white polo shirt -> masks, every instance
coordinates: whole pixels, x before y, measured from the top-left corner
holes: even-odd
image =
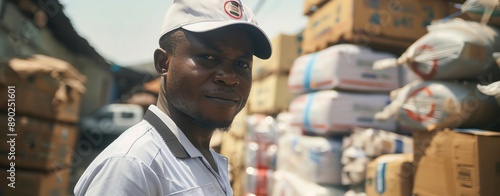
[[[118,196],[125,195],[138,196],[145,195],[149,196],[184,195],[218,196],[223,195],[232,196],[233,192],[228,179],[228,163],[226,158],[218,154],[211,149],[212,154],[217,165],[219,173],[215,172],[207,161],[169,117],[157,107],[152,105],[149,109],[149,115],[157,117],[172,131],[166,130],[161,135],[150,122],[144,120],[127,130],[105,149],[101,153],[89,166],[76,184],[74,191],[76,196],[85,195],[113,195]]]

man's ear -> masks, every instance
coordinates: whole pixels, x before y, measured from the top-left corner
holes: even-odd
[[[165,75],[168,70],[168,56],[166,52],[166,51],[161,48],[159,48],[155,50],[154,55],[154,63],[156,71],[161,75]]]

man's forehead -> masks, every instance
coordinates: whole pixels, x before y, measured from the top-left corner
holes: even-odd
[[[240,49],[244,46],[244,42],[248,42],[247,47],[245,47],[244,56],[253,57],[253,46],[251,36],[249,36],[247,32],[243,31],[219,31],[221,32],[216,31],[200,33],[196,33],[187,31],[184,31],[184,35],[186,36],[186,40],[192,44],[201,45],[209,48],[213,50],[222,52],[222,49],[226,47],[234,47]]]

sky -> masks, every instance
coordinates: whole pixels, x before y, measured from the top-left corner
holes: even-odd
[[[68,16],[77,32],[91,44],[101,56],[113,63],[122,66],[127,66],[152,62],[153,51],[158,47],[158,42],[161,26],[165,13],[174,0],[142,0],[138,1],[126,0],[59,0],[64,7],[63,11]],[[264,3],[256,14],[259,25],[272,40],[275,37],[279,34],[296,34],[305,27],[308,18],[302,15],[303,5],[303,0],[241,0],[251,8],[255,9],[258,3]]]

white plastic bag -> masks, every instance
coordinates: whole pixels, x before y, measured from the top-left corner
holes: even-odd
[[[490,123],[497,119],[500,114],[500,109],[497,105],[493,97],[485,95],[476,89],[476,84],[470,83],[461,83],[441,81],[429,81],[423,82],[419,81],[415,81],[402,88],[397,90],[393,100],[383,111],[376,114],[375,118],[380,120],[388,118],[394,115],[401,124],[411,130],[431,130],[445,128],[477,128],[488,127]]]
[[[487,23],[490,19],[491,18],[496,19],[500,17],[500,4],[498,0],[466,0],[461,7],[461,11],[468,14],[470,16],[474,19],[475,18],[481,18],[481,23],[483,24],[487,24]]]
[[[444,23],[433,24],[428,27],[429,33],[423,36],[409,47],[403,55],[397,59],[383,59],[374,63],[374,69],[381,69],[401,65],[407,66],[411,69],[424,80],[441,79],[477,79],[478,75],[489,71],[492,67],[498,69],[495,65],[494,61],[493,52],[500,52],[500,43],[499,30],[493,27],[484,25],[471,21],[465,21],[461,19],[454,19]]]

